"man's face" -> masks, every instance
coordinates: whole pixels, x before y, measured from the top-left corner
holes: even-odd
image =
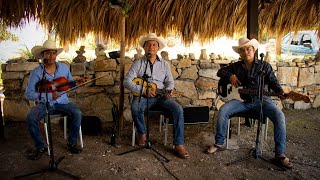
[[[159,44],[158,42],[153,40],[148,40],[150,41],[145,42],[144,47],[143,47],[145,51],[145,55],[146,54],[150,53],[152,55],[156,55],[159,49]]]
[[[250,61],[254,59],[255,50],[254,49],[252,46],[243,46],[245,47],[239,48],[238,52],[239,50],[239,54],[242,60],[246,60]]]
[[[57,51],[55,50],[47,50],[42,52],[43,58],[48,60],[48,63],[46,64],[50,64],[55,63],[57,55]]]

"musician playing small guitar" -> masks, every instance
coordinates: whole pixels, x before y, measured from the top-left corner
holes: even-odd
[[[183,109],[172,97],[174,94],[174,81],[170,70],[170,66],[168,62],[160,58],[157,54],[158,51],[165,47],[165,40],[153,33],[139,39],[139,45],[145,50],[145,56],[133,62],[131,67],[125,77],[124,82],[124,87],[131,91],[134,95],[131,106],[132,116],[136,126],[138,134],[138,145],[145,146],[147,140],[146,135],[146,130],[144,120],[144,112],[147,107],[147,102],[149,108],[155,105],[159,105],[168,110],[168,112],[172,114],[174,125],[174,144],[175,146],[174,151],[180,158],[189,158],[189,154],[184,146],[184,122]],[[166,98],[157,98],[160,89]],[[148,86],[141,81],[142,76],[149,82]],[[151,98],[140,97],[140,94],[147,95]],[[134,79],[139,78],[141,79]]]

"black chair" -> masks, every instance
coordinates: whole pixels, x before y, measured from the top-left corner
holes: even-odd
[[[156,105],[157,106],[154,106],[149,109],[149,113],[151,114],[152,113],[158,113],[160,114],[159,125],[159,131],[161,134],[162,130],[162,125],[163,125],[165,121],[165,117],[167,117],[169,121],[167,110],[166,109],[160,106]],[[132,146],[135,146],[135,136],[136,132],[135,125],[134,121],[132,121]],[[166,139],[167,133],[167,129],[165,129],[165,136],[164,145],[166,145]]]

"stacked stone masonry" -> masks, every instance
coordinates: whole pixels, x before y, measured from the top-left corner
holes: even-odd
[[[112,122],[112,115],[111,111],[113,103],[119,104],[120,90],[120,67],[119,60],[111,59],[98,60],[82,63],[66,63],[70,68],[72,74],[75,80],[81,76],[87,76],[91,78],[106,76],[102,78],[70,92],[68,97],[82,110],[83,115],[98,116],[104,122]],[[217,77],[217,72],[221,66],[230,63],[230,61],[224,60],[208,60],[180,59],[169,61],[172,73],[175,80],[175,89],[183,93],[183,97],[176,97],[176,99],[182,106],[191,105],[195,105],[210,106],[212,116],[216,110],[216,106],[221,106],[221,102],[216,101],[218,96],[217,92],[219,77]],[[279,62],[271,64],[282,86],[286,92],[293,91],[309,96],[312,103],[305,103],[301,101],[294,102],[288,99],[281,101],[276,97],[272,97],[280,108],[300,109],[317,108],[320,106],[320,64],[315,63],[311,65],[305,64]],[[34,104],[26,100],[24,94],[31,69],[32,70],[40,64],[32,61],[23,63],[14,63],[2,64],[2,75],[5,97],[3,107],[4,119],[14,121],[25,121],[27,113]],[[129,91],[125,90],[124,105],[124,119],[131,121],[131,115],[129,99],[131,95]],[[126,62],[124,66],[125,74],[131,65],[132,60],[126,57]]]

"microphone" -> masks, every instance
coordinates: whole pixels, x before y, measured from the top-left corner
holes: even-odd
[[[151,53],[147,53],[146,56],[149,61],[151,57]]]
[[[48,59],[46,58],[45,58],[42,60],[44,64],[48,63]]]

